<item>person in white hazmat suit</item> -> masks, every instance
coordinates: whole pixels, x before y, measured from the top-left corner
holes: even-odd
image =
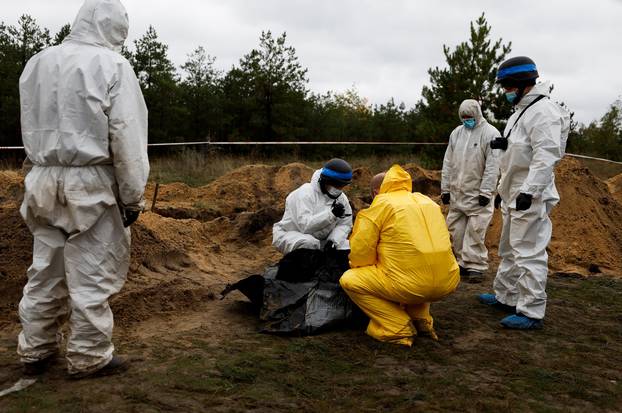
[[[494,212],[492,200],[495,193],[499,174],[497,152],[491,148],[490,144],[492,140],[500,135],[499,131],[487,122],[482,113],[480,105],[476,100],[469,99],[462,102],[459,109],[459,116],[464,125],[459,126],[451,133],[443,164],[441,186],[441,197],[443,204],[449,205],[447,224],[452,237],[453,250],[461,270],[461,274],[467,282],[481,282],[488,267],[488,253],[485,243],[486,234]]]
[[[535,84],[539,75],[535,64],[529,57],[513,57],[500,65],[497,75],[497,80],[505,90],[507,100],[516,106],[516,112],[509,118],[503,137],[495,138],[492,147],[503,150],[500,160],[501,177],[498,187],[502,210],[503,225],[499,248],[501,260],[494,283],[494,294],[480,294],[480,302],[515,313],[501,320],[503,327],[515,329],[536,329],[542,327],[545,314],[547,296],[545,291],[548,272],[548,258],[546,250],[552,236],[552,225],[549,215],[552,209],[560,200],[554,181],[554,168],[564,155],[570,126],[569,112],[549,99],[551,88],[548,82]]]
[[[273,246],[285,255],[297,249],[311,249],[324,250],[329,249],[350,250],[348,239],[353,226],[352,215],[352,210],[347,197],[341,189],[352,182],[352,168],[345,160],[335,158],[327,162],[321,170],[316,170],[310,182],[303,185],[288,195],[285,205],[285,210],[282,220],[273,225]]]
[[[69,375],[75,378],[116,373],[127,369],[127,362],[113,354],[113,316],[107,300],[123,287],[129,265],[130,243],[129,225],[135,221],[143,207],[143,195],[149,172],[147,149],[147,110],[138,81],[128,61],[119,53],[128,33],[128,18],[125,8],[118,0],[86,0],[73,23],[70,33],[61,45],[45,49],[28,62],[20,78],[21,120],[23,140],[31,170],[25,180],[25,195],[20,211],[34,237],[33,262],[27,273],[28,281],[18,308],[23,329],[18,338],[18,350],[26,374],[42,374],[55,358],[60,338],[59,328],[67,318],[70,328],[66,353]]]

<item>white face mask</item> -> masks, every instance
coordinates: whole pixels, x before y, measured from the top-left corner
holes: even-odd
[[[326,190],[330,196],[334,198],[335,199],[339,197],[343,192],[342,190],[332,187],[330,187],[330,186],[326,188]]]

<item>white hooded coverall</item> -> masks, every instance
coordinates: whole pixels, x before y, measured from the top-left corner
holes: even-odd
[[[509,306],[516,306],[518,313],[534,319],[544,319],[547,295],[545,291],[548,272],[548,258],[546,250],[552,236],[552,225],[549,215],[552,209],[560,200],[554,181],[554,168],[564,155],[570,126],[570,117],[568,111],[550,100],[550,83],[538,83],[521,100],[516,107],[516,111],[508,121],[504,137],[510,133],[507,150],[500,156],[501,178],[497,189],[502,199],[503,226],[499,247],[500,263],[494,283],[495,294],[498,301]],[[533,198],[531,207],[525,211],[516,211],[516,198],[520,193],[531,194]],[[528,109],[513,128],[515,120],[523,110],[540,95],[547,96]]]
[[[20,79],[21,121],[23,139],[28,159],[34,166],[25,179],[25,197],[20,211],[34,237],[33,258],[19,311],[23,329],[18,338],[18,352],[23,362],[36,362],[58,352],[59,327],[68,318],[70,329],[67,345],[68,368],[70,373],[94,371],[104,366],[112,359],[114,348],[112,342],[113,316],[107,299],[122,289],[129,266],[130,230],[123,227],[120,206],[130,210],[140,210],[149,171],[147,152],[147,110],[138,81],[130,64],[119,52],[128,32],[128,19],[125,9],[118,0],[87,0],[80,10],[69,35],[61,45],[44,50],[28,62]]]
[[[490,143],[493,139],[500,136],[499,131],[484,119],[479,103],[475,100],[469,99],[461,103],[459,110],[460,120],[464,115],[476,119],[476,125],[472,130],[462,125],[456,128],[450,136],[449,143],[445,154],[442,171],[441,192],[450,194],[450,202],[447,220],[447,224],[452,237],[453,250],[459,264],[462,268],[484,272],[488,269],[488,252],[484,242],[494,209],[493,200],[499,174],[497,150],[491,150]],[[479,204],[479,195],[490,198],[490,203],[482,208]]]
[[[334,200],[321,191],[319,180],[322,170],[316,170],[310,182],[306,183],[288,195],[285,205],[285,210],[282,220],[273,225],[273,246],[285,255],[297,249],[322,249],[327,241],[332,241],[339,250],[346,250],[350,249],[348,238],[351,232],[353,224],[352,217],[352,211],[347,196],[343,193],[337,198],[336,202],[344,204],[346,217],[338,218],[332,213],[331,208]]]

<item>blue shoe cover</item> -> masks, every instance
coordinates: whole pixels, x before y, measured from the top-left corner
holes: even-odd
[[[478,299],[482,304],[489,305],[494,305],[499,303],[496,298],[495,294],[485,293],[478,295]]]
[[[515,313],[517,309],[513,306],[510,306],[502,303],[497,300],[495,294],[487,293],[478,295],[478,299],[480,303],[500,309],[508,312]]]
[[[543,327],[543,321],[538,319],[533,319],[526,316],[520,314],[516,314],[507,317],[500,321],[504,328],[525,330],[540,329]]]

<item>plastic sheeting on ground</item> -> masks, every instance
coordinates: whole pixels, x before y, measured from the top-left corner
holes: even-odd
[[[317,250],[299,249],[285,256],[277,265],[268,267],[263,275],[253,275],[227,287],[222,293],[223,297],[235,290],[242,292],[260,310],[259,317],[264,322],[260,331],[264,333],[309,335],[315,334],[330,328],[347,325],[357,326],[366,324],[365,317],[351,301],[339,285],[339,278],[348,268],[348,251],[337,251],[325,252]]]
[[[37,382],[37,379],[34,379],[22,378],[11,387],[4,390],[0,391],[0,398],[10,394],[18,392],[23,390],[31,386]]]

